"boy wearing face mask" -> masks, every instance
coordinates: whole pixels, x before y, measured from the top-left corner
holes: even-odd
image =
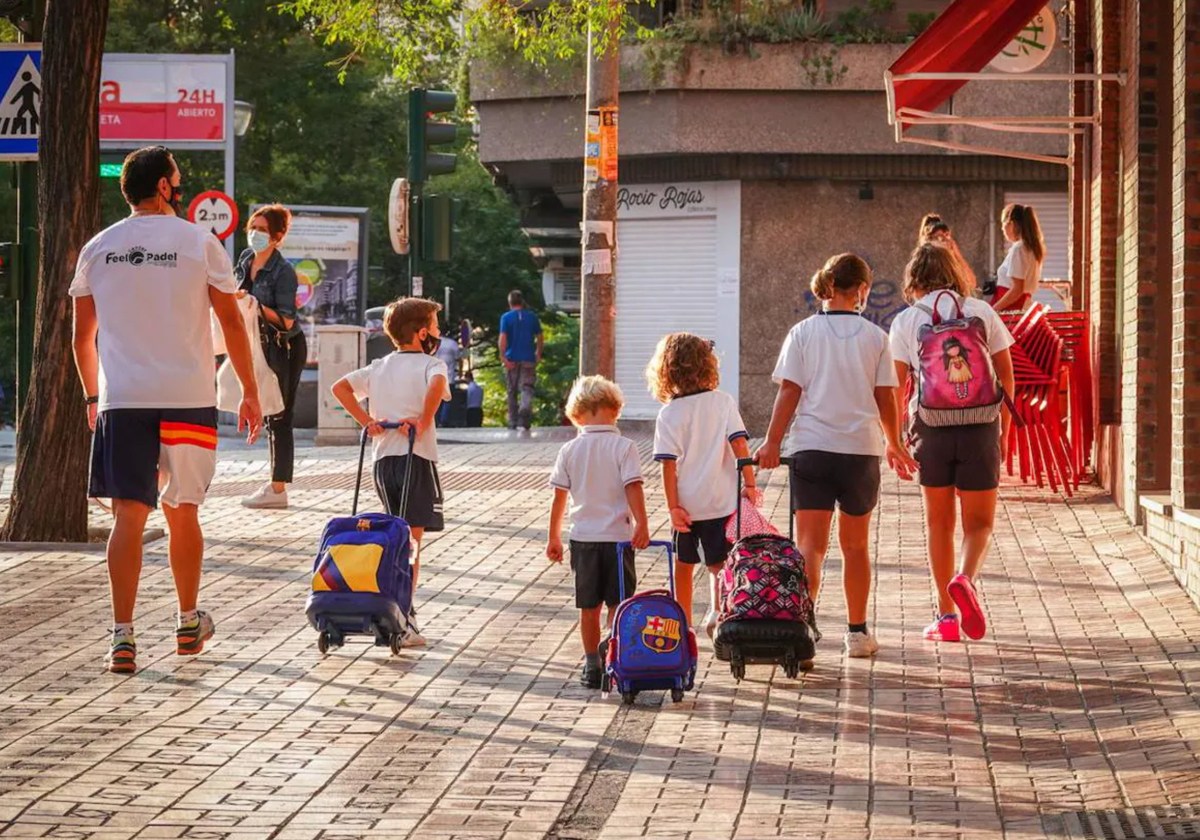
[[[259,509],[283,509],[288,507],[287,484],[293,481],[294,459],[293,410],[301,377],[308,355],[306,338],[297,315],[297,297],[298,279],[293,265],[278,251],[290,227],[291,215],[287,208],[275,203],[257,208],[251,215],[246,228],[249,247],[240,255],[235,272],[239,298],[251,294],[259,304],[259,337],[268,365],[277,377],[285,407],[281,413],[267,417],[265,421],[270,443],[272,472],[270,481],[241,501],[245,507]]]
[[[421,542],[425,531],[443,531],[443,497],[437,471],[437,444],[434,417],[442,402],[450,399],[447,365],[433,355],[441,341],[437,317],[442,307],[434,301],[417,298],[402,298],[388,305],[384,317],[384,329],[397,351],[341,378],[332,388],[333,395],[373,439],[372,455],[375,484],[381,503],[390,515],[403,517],[410,527],[416,547],[412,567],[414,605],[404,646],[418,646],[426,644],[416,624],[416,600]],[[406,509],[399,509],[406,471],[411,471]],[[402,422],[401,429],[381,430],[381,422]],[[408,440],[408,428],[417,432],[410,456]],[[369,400],[369,412],[362,407],[360,400]]]

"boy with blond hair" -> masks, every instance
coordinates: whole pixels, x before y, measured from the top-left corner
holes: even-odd
[[[571,566],[575,579],[576,605],[580,610],[580,630],[585,657],[580,683],[586,688],[599,689],[602,675],[601,610],[607,604],[607,623],[610,628],[614,610],[621,599],[617,563],[624,564],[627,597],[635,591],[636,579],[633,548],[628,548],[618,560],[617,543],[628,542],[638,549],[648,546],[649,535],[640,464],[635,443],[621,436],[616,424],[625,401],[618,385],[599,375],[579,378],[571,389],[566,408],[567,415],[578,430],[578,436],[560,449],[549,482],[554,491],[546,553],[551,562],[563,561],[562,523],[569,501],[571,525],[570,544]]]

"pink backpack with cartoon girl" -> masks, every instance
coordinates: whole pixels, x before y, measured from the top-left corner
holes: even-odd
[[[932,323],[921,326],[918,330],[919,361],[916,372],[918,392],[918,416],[927,426],[936,427],[992,423],[1000,416],[1006,397],[993,365],[985,323],[981,318],[965,316],[961,299],[950,291],[938,292],[930,307],[920,303],[913,306],[931,315]],[[943,319],[938,310],[938,302],[942,294],[949,294],[956,306],[956,317]]]

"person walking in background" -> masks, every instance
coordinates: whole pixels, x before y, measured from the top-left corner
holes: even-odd
[[[819,595],[822,567],[828,550],[834,510],[838,510],[838,537],[843,557],[843,580],[848,622],[844,643],[848,657],[869,658],[880,648],[867,623],[872,573],[870,553],[870,521],[880,495],[882,455],[902,479],[909,480],[916,466],[901,440],[896,391],[897,377],[886,332],[857,314],[871,293],[872,274],[865,261],[847,252],[830,258],[811,280],[812,293],[823,302],[823,310],[795,325],[784,340],[773,376],[779,386],[766,440],[756,453],[760,468],[773,469],[779,465],[781,445],[790,426],[789,443],[797,546],[804,558],[813,600]]]
[[[541,362],[544,340],[541,326],[536,314],[526,309],[522,293],[514,289],[508,296],[510,311],[502,316],[500,323],[499,352],[507,373],[508,429],[515,429],[520,426],[528,430],[532,423],[532,413],[537,365]]]
[[[958,642],[964,632],[971,639],[980,639],[987,629],[975,584],[990,545],[994,525],[1002,460],[1011,417],[1006,409],[999,420],[985,423],[931,426],[920,418],[920,388],[914,390],[909,407],[910,437],[914,442],[913,454],[918,465],[924,501],[930,565],[936,587],[938,618],[923,631],[926,640]],[[945,359],[941,366],[959,399],[963,399],[976,375],[994,374],[1009,395],[1013,392],[1013,367],[1009,349],[1014,340],[995,310],[984,301],[970,297],[958,262],[944,247],[928,244],[916,248],[905,272],[903,294],[910,307],[897,314],[888,336],[899,380],[904,382],[911,374],[923,378],[929,374],[921,359],[922,328],[941,320],[957,318],[977,319],[983,326],[987,345],[974,352],[974,374],[961,341],[952,338],[944,343]],[[957,506],[961,507],[963,538],[957,576],[955,550]]]
[[[453,394],[453,387],[458,378],[458,368],[461,351],[459,343],[454,339],[450,330],[446,329],[441,334],[438,346],[434,355],[445,364],[449,383]],[[444,402],[438,410],[436,421],[439,426],[446,426],[450,415],[451,402]]]
[[[235,273],[239,297],[253,296],[259,306],[259,337],[267,363],[276,376],[284,403],[283,411],[265,419],[270,442],[271,480],[241,501],[244,507],[257,509],[286,509],[288,505],[287,484],[293,481],[295,456],[293,412],[301,377],[308,355],[307,341],[298,318],[296,304],[298,280],[295,270],[279,251],[291,223],[291,212],[283,205],[273,204],[258,208],[252,213],[246,225],[249,246],[239,257]]]
[[[1032,206],[1013,203],[1006,206],[1001,213],[1001,224],[1005,238],[1011,245],[1002,264],[997,271],[997,288],[992,303],[994,309],[998,311],[1024,309],[1036,292],[1040,283],[1045,251],[1043,236],[1035,210]]]
[[[483,404],[484,400],[484,389],[475,380],[473,373],[469,371],[463,377],[467,385],[467,399],[466,403],[467,415],[467,426],[471,428],[482,427],[484,416]]]
[[[968,282],[969,289],[973,293],[977,287],[977,279],[973,270],[962,254],[949,226],[938,213],[928,213],[923,217],[919,232],[918,245],[929,243],[941,245],[949,249],[959,261],[961,269]]]
[[[161,500],[169,534],[168,555],[178,600],[177,654],[198,655],[216,630],[211,616],[198,608],[204,542],[198,513],[216,469],[217,416],[210,309],[215,311],[243,395],[238,414],[238,429],[247,428],[250,443],[257,438],[262,420],[250,346],[237,300],[233,268],[223,246],[211,233],[178,217],[182,195],[179,170],[168,149],[158,146],[136,150],[124,160],[120,186],[132,214],[98,234],[81,250],[72,284],[74,355],[88,410],[89,427],[94,431],[88,495],[112,500],[114,525],[106,548],[114,624],[105,667],[113,673],[134,673],[137,653],[133,621],[142,561],[143,533],[148,516]]]

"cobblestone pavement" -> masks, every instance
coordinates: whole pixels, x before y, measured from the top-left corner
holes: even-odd
[[[349,510],[353,449],[305,449],[289,512],[244,512],[236,498],[266,476],[262,452],[225,454],[204,518],[209,542],[202,605],[215,612],[219,635],[200,658],[185,661],[173,654],[174,598],[163,541],[148,547],[137,619],[141,671],[131,679],[102,673],[109,607],[102,556],[94,553],[0,552],[0,833],[6,837],[189,838],[625,838],[1028,838],[1054,835],[1067,812],[1200,802],[1199,615],[1154,553],[1109,501],[1087,490],[1070,503],[1041,491],[1005,486],[994,552],[981,583],[992,625],[986,641],[938,646],[918,638],[932,611],[917,489],[888,478],[876,529],[877,577],[871,619],[884,647],[875,661],[845,660],[839,645],[843,611],[836,549],[829,561],[820,613],[825,634],[814,671],[796,682],[760,665],[739,686],[703,646],[698,688],[680,705],[650,693],[629,709],[577,687],[579,653],[569,570],[547,564],[542,553],[548,494],[543,484],[558,445],[537,441],[443,447],[449,527],[426,548],[419,599],[430,646],[395,657],[357,641],[323,658],[302,615],[312,554],[323,521]],[[663,536],[666,518],[656,480],[650,483],[651,515]],[[646,583],[665,577],[664,565],[647,554],[641,562]],[[771,480],[766,497],[781,522],[781,475]]]

